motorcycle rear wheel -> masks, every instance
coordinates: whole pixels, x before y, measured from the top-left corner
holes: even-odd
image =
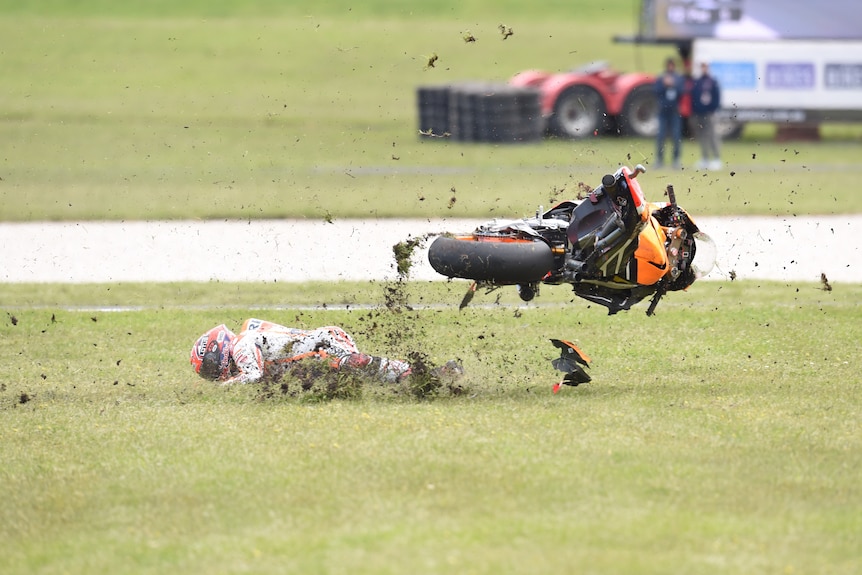
[[[474,235],[464,236],[441,236],[435,239],[429,248],[428,257],[433,269],[444,276],[475,280],[500,285],[526,284],[541,281],[554,267],[554,256],[550,247],[541,241],[508,238],[478,237]]]

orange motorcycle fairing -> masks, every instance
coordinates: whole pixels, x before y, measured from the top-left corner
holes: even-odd
[[[565,373],[563,380],[554,387],[554,393],[559,392],[559,385],[565,385],[576,386],[582,383],[587,383],[591,381],[590,375],[586,372],[585,368],[589,368],[591,359],[571,341],[555,339],[551,338],[551,341],[554,346],[559,349],[561,353],[560,357],[552,360],[552,364],[556,369]]]
[[[655,218],[649,217],[646,225],[639,235],[638,240],[638,246],[634,254],[636,262],[636,282],[641,285],[653,285],[660,281],[669,271],[670,266],[665,246],[667,239],[664,229]]]

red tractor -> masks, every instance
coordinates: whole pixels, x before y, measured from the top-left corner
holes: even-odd
[[[622,73],[609,69],[606,63],[598,62],[570,72],[554,73],[533,70],[519,73],[510,80],[511,85],[533,87],[540,90],[542,111],[547,123],[547,130],[553,135],[568,138],[583,138],[609,132],[638,137],[654,137],[658,131],[657,108],[657,99],[653,89],[655,76],[644,73]]]

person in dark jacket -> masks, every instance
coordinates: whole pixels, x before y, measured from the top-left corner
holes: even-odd
[[[664,163],[665,144],[668,137],[672,139],[673,145],[672,159],[674,168],[680,168],[680,159],[682,132],[682,121],[679,104],[685,92],[685,83],[683,77],[676,73],[676,64],[674,58],[667,58],[664,71],[657,79],[654,87],[658,102],[658,115],[659,123],[657,137],[657,167],[662,167]]]
[[[719,169],[722,165],[720,158],[720,140],[715,129],[715,113],[721,106],[721,93],[719,83],[710,73],[708,64],[704,61],[701,65],[701,72],[692,89],[692,128],[700,145],[701,153],[701,159],[697,165],[698,169]]]

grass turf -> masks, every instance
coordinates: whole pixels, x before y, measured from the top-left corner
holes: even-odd
[[[225,286],[210,285],[209,308],[188,309],[180,296],[153,293],[146,309],[119,311],[68,308],[93,302],[91,285],[8,309],[1,327],[5,370],[0,382],[0,531],[2,572],[308,572],[397,573],[409,568],[426,572],[639,572],[770,573],[776,571],[850,573],[858,570],[859,502],[859,379],[853,365],[862,287],[843,284],[826,293],[813,284],[709,282],[667,297],[651,320],[642,317],[643,307],[609,318],[600,310],[551,292],[544,306],[511,305],[456,311],[460,290],[410,291],[405,300],[427,307],[392,311],[381,303],[384,285],[367,284],[351,310],[285,306],[265,312],[233,300]],[[223,389],[197,379],[187,364],[187,347],[209,325],[262,315],[292,325],[343,324],[365,350],[396,355],[417,349],[438,361],[458,354],[468,370],[462,395],[443,394],[420,401],[400,391],[370,385],[360,398],[328,401],[294,390],[287,394],[253,386]],[[548,337],[572,338],[593,356],[592,383],[552,395],[554,349]],[[345,286],[320,287],[311,298],[298,286],[296,300],[319,306],[337,300]],[[273,306],[276,295],[263,289],[259,303]],[[283,285],[281,304],[294,295]],[[16,301],[4,285],[3,302]]]
[[[526,69],[567,70],[595,60],[606,60],[622,71],[659,70],[670,48],[612,43],[613,36],[633,31],[633,4],[621,2],[580,6],[567,18],[559,17],[561,5],[549,4],[525,9],[506,5],[504,15],[479,17],[487,2],[455,10],[437,5],[410,13],[384,2],[356,12],[346,3],[331,2],[308,10],[275,10],[270,2],[247,5],[217,3],[209,10],[195,3],[170,9],[160,5],[57,2],[0,6],[0,33],[15,50],[4,54],[4,88],[0,117],[2,220],[325,217],[478,217],[516,214],[576,193],[580,181],[595,186],[603,174],[623,163],[653,162],[655,145],[651,140],[602,138],[585,141],[549,141],[528,145],[473,145],[419,138],[416,87],[469,80],[503,81]],[[689,170],[656,175],[663,182],[672,180],[689,210],[704,214],[850,213],[857,211],[856,198],[844,175],[857,168],[861,143],[859,127],[829,126],[824,143],[781,143],[773,141],[769,127],[755,126],[742,142],[730,142],[724,148],[725,170],[704,174]],[[496,27],[503,18],[517,33],[503,42]],[[686,143],[683,161],[689,167],[697,160],[696,144]],[[478,41],[466,44],[461,37],[468,28]],[[426,65],[431,53],[440,58],[433,69]]]

